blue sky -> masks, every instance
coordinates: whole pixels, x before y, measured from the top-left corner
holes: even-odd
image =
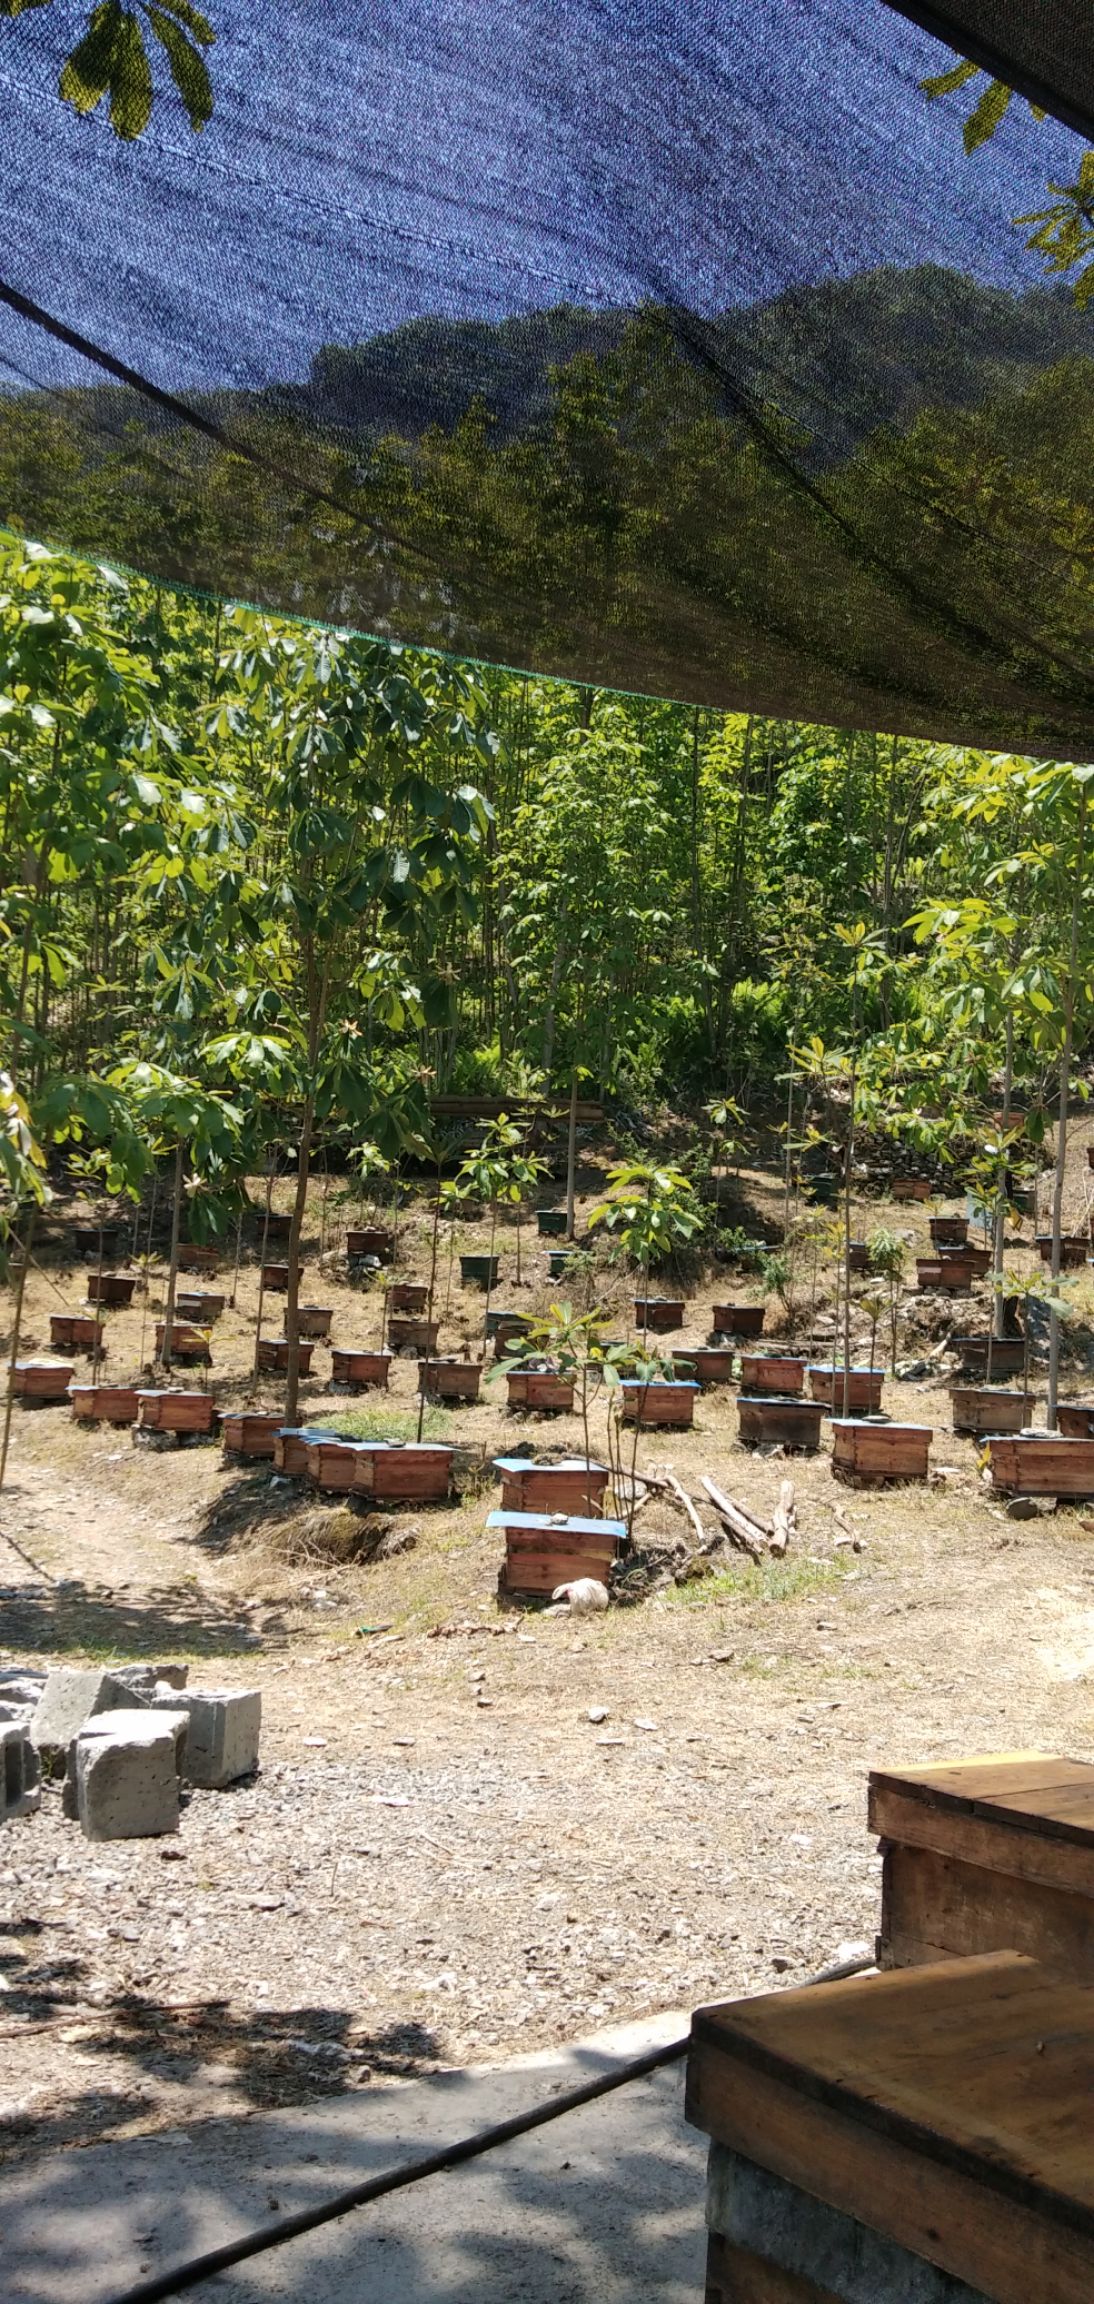
[[[86,16],[85,0],[58,0],[0,25],[0,270],[21,291],[176,390],[302,376],[321,342],[352,342],[418,314],[497,316],[564,301],[613,306],[666,295],[706,312],[883,263],[941,262],[998,285],[1020,287],[1042,276],[1007,219],[1043,203],[1046,177],[1074,174],[1080,140],[1016,102],[1000,137],[969,161],[961,150],[962,98],[928,106],[916,84],[952,57],[877,0],[492,0],[368,0],[206,0],[220,33],[211,57],[218,107],[209,128],[193,136],[173,95],[163,95],[140,145],[122,146],[99,117],[78,121],[54,96],[58,64]],[[0,314],[0,357],[42,381],[88,373],[32,330]]]

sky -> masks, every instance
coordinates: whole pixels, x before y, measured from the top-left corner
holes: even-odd
[[[99,115],[79,121],[55,96],[58,66],[86,20],[87,0],[52,0],[0,25],[0,273],[13,286],[167,387],[183,391],[302,377],[323,342],[352,343],[418,315],[498,317],[565,301],[606,307],[668,297],[703,313],[767,298],[789,284],[844,276],[881,264],[950,264],[985,282],[1017,289],[1043,277],[1007,219],[1045,204],[1046,179],[1074,176],[1081,142],[1053,121],[1038,125],[1017,98],[998,139],[967,160],[959,136],[967,95],[928,105],[917,82],[953,62],[951,54],[877,0],[328,0],[205,0],[219,34],[209,58],[217,101],[212,123],[195,136],[159,68],[153,124],[139,144],[122,145]],[[88,380],[89,370],[26,324],[0,313],[0,358],[11,381]]]

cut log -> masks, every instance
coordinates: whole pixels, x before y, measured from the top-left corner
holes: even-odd
[[[781,1557],[785,1555],[790,1541],[797,1531],[794,1483],[785,1479],[781,1484],[779,1502],[774,1513],[770,1549],[775,1556]]]
[[[755,1561],[761,1560],[770,1532],[754,1520],[743,1508],[725,1495],[708,1476],[703,1474],[702,1484],[729,1533],[732,1541]]]
[[[674,1475],[666,1469],[660,1476],[666,1489],[677,1501],[686,1515],[701,1549],[706,1547],[707,1541],[706,1533],[696,1507]]]

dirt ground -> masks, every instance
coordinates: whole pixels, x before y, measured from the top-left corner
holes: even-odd
[[[391,1516],[405,1549],[357,1566],[325,1557],[330,1510],[261,1467],[227,1466],[215,1445],[151,1451],[123,1433],[75,1428],[65,1408],[16,1413],[0,1530],[0,1665],[133,1659],[188,1660],[192,1685],[262,1687],[262,1771],[232,1792],[191,1795],[177,1840],[90,1845],[62,1816],[56,1792],[0,1839],[0,2157],[14,2157],[499,2056],[661,2010],[796,1981],[874,1937],[880,1864],[865,1825],[870,1766],[1036,1744],[1094,1759],[1094,1514],[1089,1506],[1017,1523],[983,1485],[974,1443],[952,1434],[943,1359],[929,1379],[886,1383],[886,1407],[935,1428],[930,1486],[866,1492],[837,1486],[825,1455],[789,1462],[740,1449],[732,1391],[702,1393],[693,1432],[644,1435],[639,1465],[668,1464],[696,1498],[702,1471],[763,1516],[792,1474],[800,1529],[789,1559],[756,1567],[728,1552],[710,1577],[592,1620],[499,1611],[488,1470],[451,1506]],[[331,1193],[321,1256],[317,1191],[306,1298],[333,1303],[337,1343],[376,1342],[381,1296],[348,1283],[338,1246],[349,1210]],[[500,1446],[575,1447],[579,1423],[511,1418],[499,1384],[476,1407],[432,1412],[432,1425],[488,1464]],[[253,1246],[213,1340],[216,1397],[277,1407],[277,1386],[248,1377],[258,1287]],[[46,1244],[27,1288],[25,1350],[48,1349],[50,1308],[80,1306],[84,1276]],[[163,1284],[158,1267],[145,1305],[110,1317],[108,1374],[134,1376]],[[521,1290],[507,1228],[497,1303],[547,1304],[546,1248],[526,1229]],[[720,1272],[693,1288],[679,1345],[705,1339],[713,1297],[755,1295]],[[441,1349],[478,1348],[483,1300],[455,1285]],[[948,1310],[908,1296],[907,1358],[936,1348]],[[345,1421],[319,1345],[300,1420]],[[885,1222],[922,1245],[929,1210],[865,1203],[862,1230]],[[426,1217],[408,1211],[398,1269],[421,1276],[429,1267]],[[416,1404],[416,1364],[394,1363],[390,1407],[405,1434]],[[1072,1329],[1066,1391],[1092,1390],[1088,1327]],[[1079,1122],[1068,1194],[1076,1221],[1086,1205],[1085,1123]],[[779,1215],[777,1180],[757,1173],[742,1180],[754,1212]],[[654,1503],[641,1516],[643,1536],[684,1536],[686,1524]],[[609,1272],[595,1292],[623,1320],[630,1286]],[[986,1325],[987,1296],[957,1306],[957,1327]],[[382,1421],[381,1394],[351,1405]],[[485,1243],[467,1224],[456,1248]]]

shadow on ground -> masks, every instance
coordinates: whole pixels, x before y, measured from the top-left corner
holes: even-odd
[[[265,1643],[237,1611],[196,1586],[154,1587],[132,1596],[86,1585],[79,1578],[66,1578],[56,1583],[0,1584],[0,1646],[44,1655],[85,1654],[103,1658],[153,1656],[167,1661],[174,1653],[228,1657],[253,1654]]]

